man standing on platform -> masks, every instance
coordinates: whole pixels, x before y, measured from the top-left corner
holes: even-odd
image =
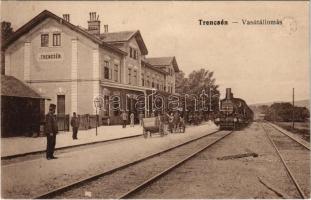
[[[141,127],[143,124],[143,120],[144,116],[143,112],[140,112],[139,115],[139,121]]]
[[[56,143],[56,134],[58,133],[57,120],[55,114],[56,105],[54,104],[50,104],[49,108],[49,112],[46,116],[45,132],[47,139],[47,144],[46,157],[48,160],[52,159],[56,159],[58,158],[53,156],[54,152]]]
[[[75,112],[73,112],[73,116],[71,120],[71,124],[73,132],[72,138],[75,140],[76,139],[78,139],[77,136],[79,125],[80,122],[78,117],[77,117]]]
[[[128,117],[126,112],[124,110],[121,115],[122,123],[122,128],[126,128],[126,125]]]

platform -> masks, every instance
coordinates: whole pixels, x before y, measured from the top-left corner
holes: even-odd
[[[64,132],[62,131],[57,134],[56,149],[62,149],[75,146],[79,146],[87,144],[91,144],[101,142],[109,141],[121,138],[135,137],[136,136],[142,135],[142,126],[136,125],[133,127],[128,126],[124,128],[120,125],[115,125],[113,126],[104,126],[98,127],[96,136],[96,130],[95,128],[87,130],[79,130],[78,135],[78,140],[72,140],[72,132]],[[29,137],[11,137],[9,138],[1,138],[1,158],[16,157],[25,154],[44,152],[46,151],[46,137],[35,137],[37,138]]]

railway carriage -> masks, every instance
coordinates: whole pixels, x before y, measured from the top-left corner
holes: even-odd
[[[234,98],[232,93],[231,92],[231,88],[227,88],[226,91],[226,95],[225,99],[221,100],[220,103],[220,110],[218,116],[215,120],[215,123],[220,126],[220,129],[229,129],[231,130],[236,129],[240,129],[246,126],[253,121],[253,112],[248,106],[244,100],[239,98]]]

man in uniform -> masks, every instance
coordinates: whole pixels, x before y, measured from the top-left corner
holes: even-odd
[[[47,139],[47,144],[46,157],[48,160],[52,159],[56,159],[58,158],[53,156],[56,142],[56,134],[58,133],[57,120],[55,114],[56,105],[54,104],[50,104],[49,108],[49,112],[46,116],[45,132]]]

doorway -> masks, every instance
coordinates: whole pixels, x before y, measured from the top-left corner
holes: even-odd
[[[57,116],[58,130],[61,131],[68,131],[69,129],[69,115],[66,115],[65,112],[65,95],[57,95]]]

